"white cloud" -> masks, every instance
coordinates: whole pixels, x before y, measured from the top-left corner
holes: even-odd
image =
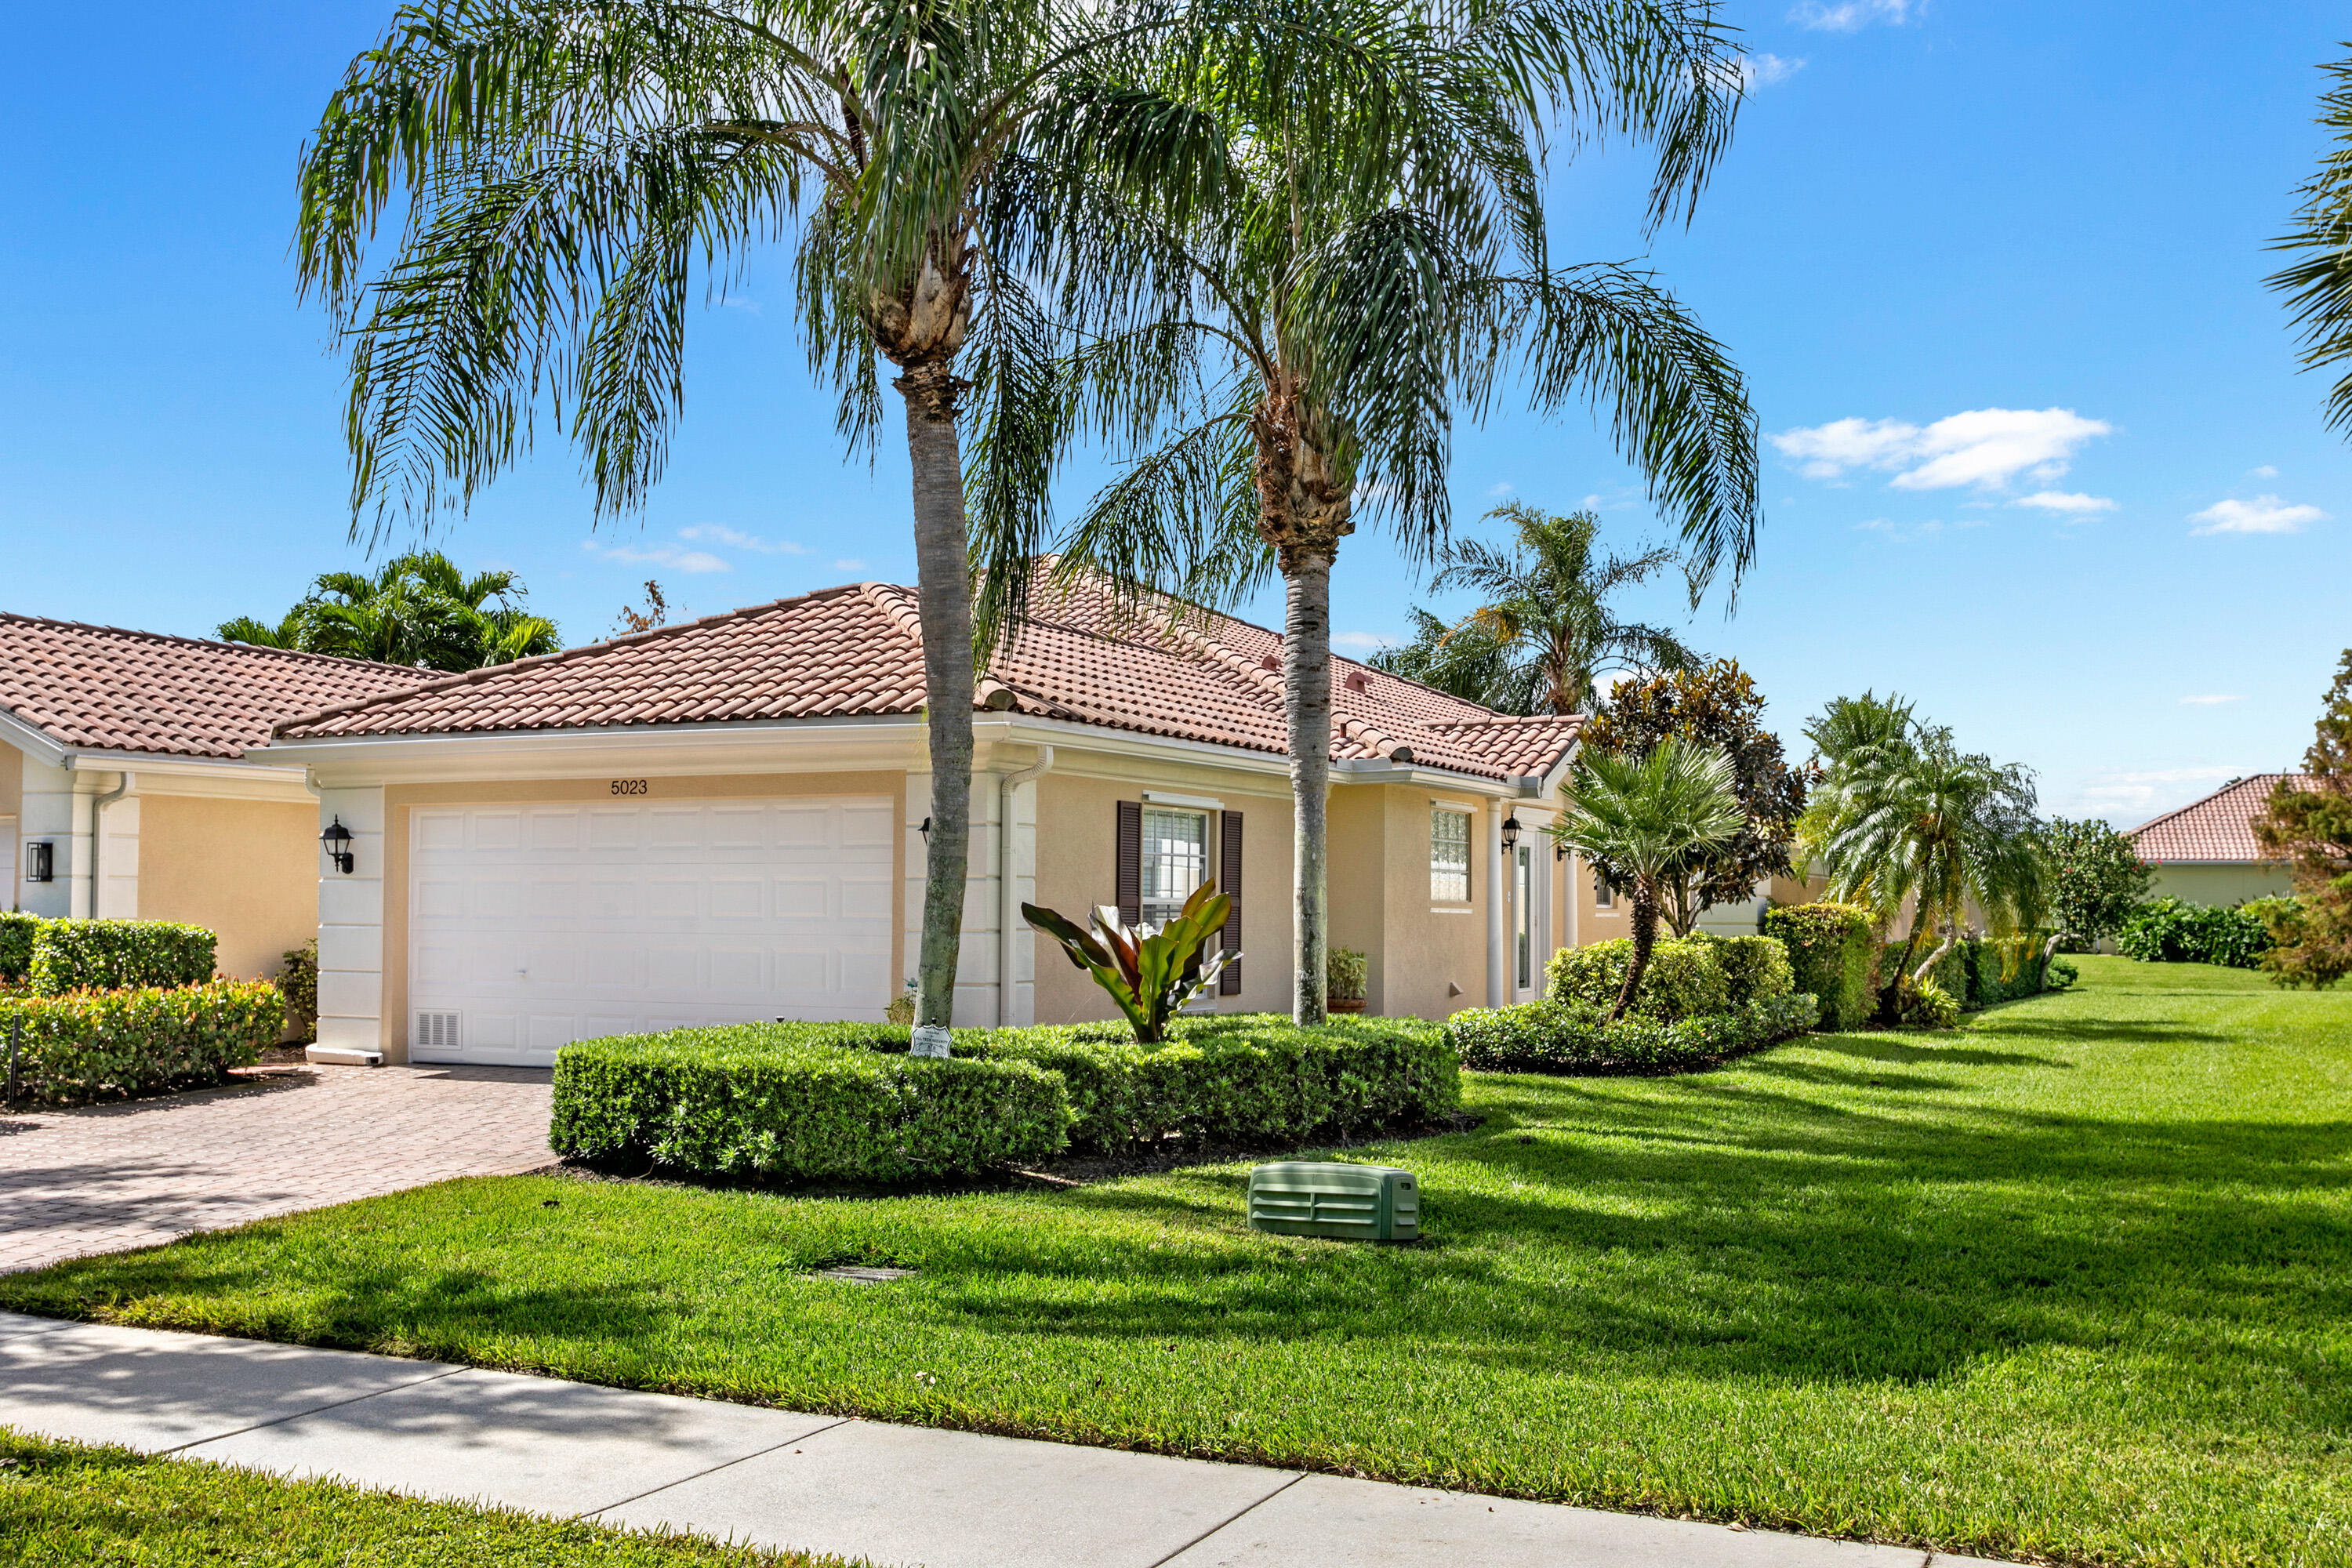
[[[1869,520],[1855,525],[1858,531],[1878,532],[1901,541],[1934,537],[1941,533],[1946,525],[1941,520],[1932,519],[1915,523],[1906,523],[1881,518]],[[1971,523],[1964,522],[1958,526],[1977,526]]]
[[[2277,495],[2264,493],[2250,501],[2225,500],[2191,515],[2189,521],[2200,524],[2191,531],[2199,535],[2221,533],[2288,533],[2300,531],[2306,523],[2324,520],[2329,515],[2315,507],[2304,504],[2284,504]]]
[[[2085,516],[2116,510],[2117,503],[2110,499],[2093,496],[2085,493],[2042,490],[2018,499],[2009,503],[2014,506],[2029,507],[2071,516]]]
[[[700,524],[679,529],[678,535],[681,539],[719,544],[764,553],[805,554],[807,547],[789,541],[772,542],[719,524]]]
[[[2211,694],[2208,695],[2185,695],[2180,700],[2181,705],[2206,706],[2215,706],[2246,700],[2242,694]]]
[[[1768,53],[1742,57],[1739,63],[1740,85],[1744,90],[1771,86],[1786,80],[1804,68],[1807,62],[1804,58],[1790,58]]]
[[[1907,20],[1912,11],[1911,0],[1801,0],[1789,14],[1789,19],[1802,26],[1822,31],[1853,32],[1874,21],[1884,21],[1899,26]]]
[[[663,565],[689,574],[731,571],[731,563],[708,552],[684,549],[673,544],[660,544],[643,547],[608,544],[591,539],[583,542],[583,550],[603,559],[621,563]]]
[[[2248,477],[2264,479],[2273,479],[2278,477],[2279,469],[2274,466],[2264,464],[2248,470]]]
[[[863,570],[866,564],[863,560],[852,558],[836,560],[832,563],[835,570],[845,572],[855,572]]]
[[[1330,641],[1336,647],[1375,652],[1395,646],[1391,639],[1379,635],[1364,632],[1344,632],[1332,635]]]
[[[1498,481],[1487,489],[1485,495],[1491,500],[1498,500],[1513,493],[1514,486],[1507,481]]]
[[[2020,410],[1990,408],[1959,413],[1922,427],[1901,420],[1851,417],[1772,435],[1772,444],[1810,479],[1835,481],[1855,468],[1894,471],[1893,488],[1922,490],[1973,486],[1998,489],[2025,472],[2046,483],[2066,473],[2074,451],[2089,440],[2112,432],[2107,422],[2084,418],[2070,409]]]

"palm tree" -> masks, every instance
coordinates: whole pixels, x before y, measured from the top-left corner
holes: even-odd
[[[1546,410],[1587,395],[1612,406],[1614,431],[1682,526],[1698,585],[1727,561],[1742,572],[1752,557],[1756,515],[1755,423],[1739,377],[1719,345],[1645,277],[1612,266],[1553,269],[1545,252],[1538,126],[1549,116],[1650,135],[1662,147],[1652,222],[1696,197],[1727,138],[1736,98],[1711,5],[1559,0],[1512,7],[1420,8],[1303,0],[1286,14],[1358,45],[1341,58],[1273,70],[1212,65],[1168,71],[1150,85],[1217,139],[1190,207],[1100,179],[1081,224],[1066,225],[1056,270],[1060,312],[1082,334],[1057,425],[991,424],[990,449],[1046,451],[1072,429],[1106,440],[1132,457],[1061,543],[1060,573],[1087,571],[1210,605],[1234,601],[1278,572],[1286,590],[1282,672],[1294,800],[1294,1019],[1319,1024],[1325,1010],[1325,822],[1330,738],[1329,576],[1341,540],[1366,520],[1391,527],[1408,556],[1428,558],[1448,536],[1445,477],[1454,409],[1484,410],[1502,375],[1524,368],[1533,403]],[[1041,487],[982,487],[974,506],[991,561],[983,609],[988,626],[1008,626],[1029,580],[1024,565],[1046,530]]]
[[[2268,278],[2268,286],[2289,296],[2304,344],[2303,363],[2310,370],[2352,362],[2352,58],[2322,66],[2333,84],[2321,97],[2318,121],[2332,140],[2318,171],[2302,188],[2295,226],[2273,247],[2302,258]],[[2331,388],[2327,401],[2327,424],[2336,430],[2352,436],[2352,371],[2345,371]]]
[[[1912,744],[1914,705],[1895,693],[1882,700],[1867,689],[1860,698],[1832,698],[1821,714],[1804,722],[1802,731],[1813,748],[1812,761],[1823,783],[1809,797],[1797,828],[1798,842],[1810,865],[1825,864],[1830,844],[1847,825],[1845,798],[1835,785],[1866,752],[1884,752],[1891,755]],[[1900,899],[1889,905],[1864,871],[1848,885],[1844,899],[1872,911],[1876,931],[1885,933],[1899,911]]]
[[[1373,657],[1374,667],[1427,683],[1503,712],[1570,714],[1594,710],[1598,679],[1608,674],[1692,670],[1705,661],[1666,628],[1617,620],[1610,598],[1679,561],[1677,550],[1654,546],[1631,557],[1596,555],[1597,514],[1584,510],[1560,517],[1515,500],[1486,514],[1512,524],[1518,549],[1507,552],[1471,540],[1446,546],[1432,591],[1469,588],[1486,601],[1450,626],[1419,610],[1414,641]]]
[[[1829,829],[1822,852],[1832,899],[1863,900],[1888,912],[1915,899],[1916,910],[1898,965],[1898,980],[1910,966],[1924,936],[1939,931],[1943,940],[1908,978],[1919,985],[1964,932],[1971,907],[1999,933],[2039,923],[2046,905],[2043,856],[2032,773],[2020,764],[1998,765],[1984,754],[1961,752],[1948,728],[1918,726],[1906,714],[1900,733],[1854,746],[1832,765],[1824,782]]]
[[[555,624],[526,609],[527,592],[514,573],[497,570],[467,578],[441,552],[403,554],[388,561],[372,576],[344,570],[321,574],[310,594],[273,626],[247,616],[225,622],[216,629],[223,639],[457,673],[556,650],[562,645]]]
[[[1120,62],[1146,41],[1173,43],[1189,12],[1009,0],[423,0],[403,6],[383,43],[357,58],[322,117],[301,167],[300,268],[349,336],[354,523],[463,505],[528,446],[541,390],[553,392],[583,453],[601,514],[636,508],[663,470],[670,426],[681,409],[684,322],[698,276],[724,281],[761,243],[796,227],[795,286],[813,368],[837,387],[843,434],[870,451],[883,419],[877,357],[891,363],[907,415],[932,784],[917,1018],[925,1026],[950,1022],[966,873],[974,676],[959,423],[967,402],[1034,403],[1030,369],[1045,334],[1024,293],[1018,269],[1052,201],[1053,163],[1021,155],[1024,138],[1117,149],[1150,178],[1179,180],[1188,153],[1150,98],[1118,89]],[[361,257],[381,216],[405,208],[396,254],[372,279]]]
[[[1664,881],[1686,856],[1719,846],[1737,833],[1746,821],[1730,758],[1720,749],[1674,736],[1664,740],[1640,758],[1609,751],[1586,753],[1561,794],[1562,816],[1550,830],[1560,844],[1590,859],[1621,868],[1631,881],[1633,952],[1627,974],[1609,1019],[1622,1017],[1636,995],[1655,943]]]

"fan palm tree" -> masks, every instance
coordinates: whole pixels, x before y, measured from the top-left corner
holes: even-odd
[[[2318,171],[2303,187],[2294,227],[2273,247],[2300,258],[2267,279],[2268,286],[2288,296],[2304,344],[2303,363],[2308,370],[2343,365],[2352,359],[2352,58],[2323,65],[2331,84],[2321,99],[2318,122],[2331,138]],[[2352,369],[2341,372],[2327,396],[2327,424],[2338,432],[2352,437]]]
[[[372,575],[346,571],[329,572],[315,579],[312,593],[273,626],[245,616],[220,625],[217,635],[227,640],[456,672],[556,651],[562,645],[557,626],[525,607],[526,590],[513,572],[495,571],[467,577],[440,552],[396,555]]]
[[[1667,628],[1617,620],[1609,602],[1621,589],[1640,584],[1679,561],[1677,550],[1658,545],[1630,557],[1596,554],[1597,514],[1584,510],[1560,517],[1516,500],[1489,511],[1486,520],[1510,522],[1517,543],[1514,552],[1467,540],[1447,545],[1431,589],[1468,588],[1486,601],[1450,626],[1419,610],[1415,641],[1373,657],[1374,666],[1505,712],[1571,714],[1594,710],[1598,679],[1608,674],[1690,670],[1705,661]]]
[[[1824,784],[1811,794],[1797,826],[1798,844],[1811,865],[1825,865],[1829,845],[1846,826],[1846,799],[1835,785],[1866,752],[1881,752],[1892,755],[1912,745],[1914,705],[1895,693],[1882,700],[1867,689],[1860,698],[1833,698],[1820,714],[1803,723],[1802,732],[1813,747],[1812,762]],[[1899,910],[1899,900],[1888,905],[1865,874],[1850,883],[1844,898],[1872,912],[1878,931],[1887,931]]]
[[[1026,366],[1046,339],[1016,276],[1048,201],[1055,165],[1019,154],[1024,138],[1087,140],[1165,185],[1186,178],[1188,121],[1115,85],[1125,55],[1146,44],[1180,47],[1190,11],[996,0],[420,0],[402,7],[383,43],[357,58],[323,114],[300,171],[299,268],[349,335],[354,526],[462,505],[528,447],[541,391],[557,397],[604,514],[636,508],[660,475],[681,396],[687,307],[698,277],[726,279],[761,243],[795,231],[795,289],[813,367],[838,390],[841,430],[869,451],[883,419],[877,358],[890,362],[907,416],[933,788],[916,1018],[928,1026],[950,1022],[968,851],[973,667],[960,428],[965,405],[1030,400]],[[362,256],[380,218],[404,212],[395,254],[371,277]]]
[[[1561,795],[1562,815],[1549,830],[1560,844],[1584,857],[1621,868],[1630,881],[1632,954],[1624,984],[1608,1017],[1622,1018],[1636,995],[1655,944],[1664,881],[1687,855],[1723,845],[1747,822],[1731,759],[1719,748],[1697,743],[1670,736],[1638,758],[1616,752],[1585,753]]]
[[[1821,853],[1832,899],[1864,900],[1885,911],[1916,899],[1916,910],[1897,968],[1916,986],[1964,933],[1971,907],[1996,933],[2038,924],[2046,908],[2046,889],[2036,793],[2029,769],[1959,751],[1948,728],[1920,728],[1907,717],[1899,735],[1853,747],[1832,765],[1823,784],[1831,826]],[[1910,967],[1924,936],[1940,932],[1942,941],[1914,971]]]
[[[989,449],[1046,451],[1073,428],[1107,441],[1130,458],[1061,542],[1060,573],[1089,570],[1206,605],[1231,603],[1278,573],[1286,590],[1282,672],[1294,801],[1294,1018],[1320,1023],[1325,1008],[1325,822],[1330,737],[1329,576],[1342,540],[1366,520],[1390,527],[1409,557],[1428,558],[1448,537],[1445,479],[1453,411],[1485,409],[1501,376],[1524,369],[1533,403],[1547,410],[1588,395],[1611,406],[1615,433],[1682,528],[1696,583],[1751,560],[1756,517],[1755,425],[1739,376],[1718,344],[1645,277],[1615,266],[1552,268],[1545,252],[1538,127],[1545,118],[1650,135],[1662,149],[1652,221],[1694,200],[1725,142],[1737,95],[1711,4],[1553,0],[1510,7],[1367,7],[1342,0],[1300,0],[1287,15],[1357,42],[1354,54],[1279,70],[1184,66],[1152,80],[1158,93],[1216,129],[1222,174],[1189,212],[1104,177],[1088,192],[1087,223],[1063,225],[1056,300],[1085,343],[1066,367],[1071,393],[1054,430],[991,425]],[[1042,486],[982,487],[974,510],[991,559],[983,618],[1008,626],[1029,578],[1022,567],[1045,532]]]

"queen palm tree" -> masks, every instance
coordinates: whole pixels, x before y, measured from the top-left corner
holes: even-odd
[[[2303,187],[2294,227],[2273,247],[2300,258],[2267,279],[2270,287],[2288,295],[2304,344],[2303,363],[2310,370],[2352,363],[2352,58],[2322,65],[2331,83],[2321,98],[2318,122],[2331,138],[2317,172]],[[2327,424],[2340,433],[2352,437],[2352,370],[2341,370],[2327,397]]]
[[[1372,665],[1506,712],[1571,714],[1594,710],[1598,679],[1609,674],[1690,670],[1705,661],[1667,628],[1618,620],[1609,602],[1621,589],[1641,584],[1678,561],[1680,552],[1669,546],[1654,546],[1630,557],[1597,554],[1598,515],[1587,510],[1557,516],[1516,500],[1488,511],[1486,520],[1510,522],[1518,548],[1505,551],[1476,541],[1456,541],[1443,550],[1443,567],[1431,581],[1432,591],[1467,587],[1486,601],[1450,626],[1419,610],[1414,641],[1373,657]]]
[[[356,58],[302,159],[298,250],[304,287],[319,290],[350,342],[353,529],[462,506],[529,446],[541,393],[551,395],[583,455],[601,516],[637,507],[664,468],[669,428],[682,409],[684,322],[698,281],[725,282],[764,241],[795,236],[795,289],[813,367],[839,391],[839,427],[869,451],[882,421],[877,359],[889,361],[907,416],[933,784],[917,1017],[926,1026],[950,1022],[966,872],[974,680],[959,423],[967,402],[1028,399],[1025,366],[1044,339],[1017,273],[1050,201],[1053,164],[1020,155],[1024,138],[1087,139],[1136,178],[1179,185],[1188,166],[1187,124],[1116,83],[1131,52],[1216,25],[1180,8],[1000,0],[420,0],[401,7],[382,44]],[[371,274],[363,256],[379,220],[396,211],[403,226],[391,258]]]
[[[1622,1017],[1634,1000],[1654,947],[1665,880],[1685,858],[1727,842],[1747,822],[1731,760],[1721,749],[1670,735],[1639,758],[1611,751],[1585,753],[1561,794],[1562,816],[1549,830],[1561,845],[1586,857],[1621,868],[1630,880],[1632,955],[1625,979],[1609,1017]]]
[[[1718,344],[1645,277],[1619,267],[1551,268],[1541,214],[1540,123],[1619,129],[1654,138],[1661,150],[1652,222],[1694,200],[1725,142],[1737,94],[1710,0],[1548,0],[1521,6],[1366,7],[1348,0],[1303,0],[1286,9],[1294,23],[1359,41],[1354,53],[1271,69],[1180,63],[1151,79],[1156,93],[1216,132],[1213,197],[1183,209],[1106,176],[1088,190],[1087,222],[1062,225],[1058,309],[1084,340],[1065,370],[1070,392],[1055,431],[991,425],[990,449],[1044,451],[1072,429],[1108,441],[1129,459],[1061,542],[1059,572],[1088,571],[1202,604],[1231,603],[1278,573],[1286,594],[1282,671],[1294,805],[1294,1019],[1318,1024],[1326,1005],[1325,822],[1330,736],[1329,577],[1341,541],[1366,520],[1391,530],[1409,556],[1426,559],[1448,536],[1444,479],[1454,409],[1484,410],[1505,374],[1522,370],[1538,408],[1590,395],[1611,407],[1615,433],[1681,525],[1698,585],[1727,561],[1737,574],[1751,560],[1756,516],[1755,425],[1739,376]],[[1008,626],[1029,578],[1022,566],[1045,531],[1041,487],[982,487],[976,510],[992,563],[983,619]]]
[[[240,616],[217,627],[223,639],[453,672],[463,671],[555,651],[562,645],[555,624],[527,610],[525,588],[513,572],[491,571],[467,578],[443,552],[427,551],[393,557],[373,575],[345,571],[327,572],[315,580],[311,593],[274,626]]]

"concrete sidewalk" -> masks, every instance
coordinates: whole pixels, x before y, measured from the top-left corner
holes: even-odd
[[[39,1434],[220,1461],[290,1476],[331,1475],[357,1484],[636,1527],[655,1527],[930,1568],[1408,1568],[1448,1561],[1495,1568],[1956,1568],[1982,1560],[1268,1469],[920,1428],[633,1392],[395,1358],[0,1314],[0,1424]]]

